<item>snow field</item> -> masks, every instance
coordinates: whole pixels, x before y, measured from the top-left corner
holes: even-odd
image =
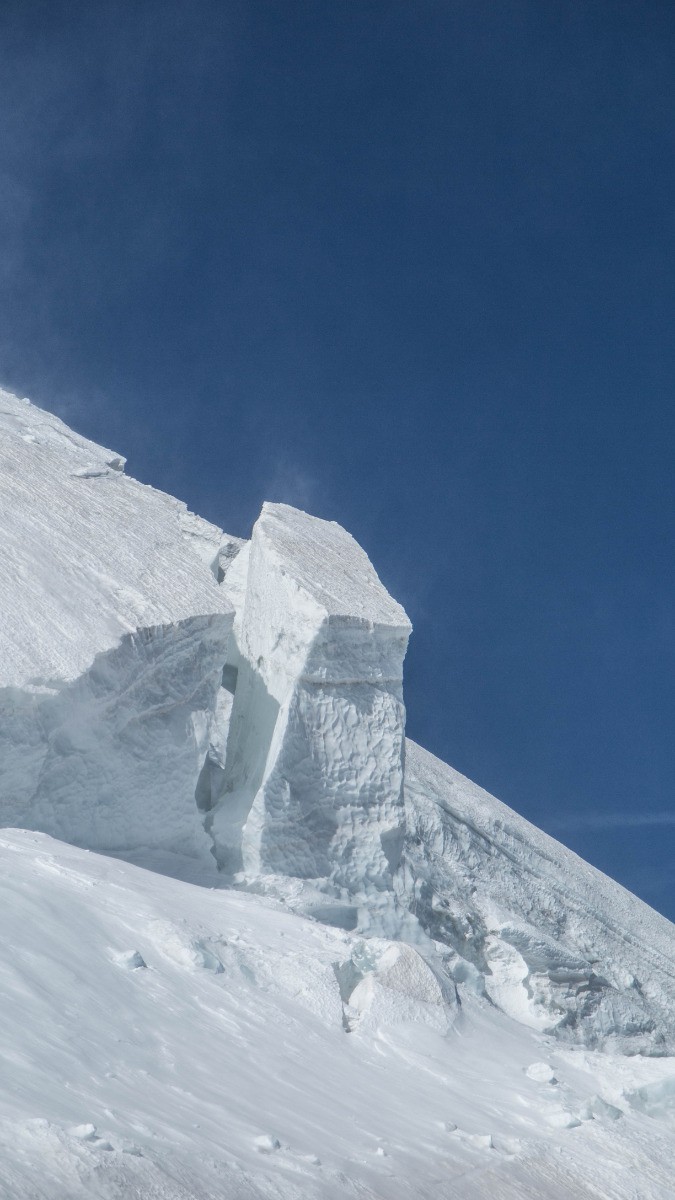
[[[675,1072],[666,1059],[622,1058],[557,1047],[554,1041],[508,1019],[483,1000],[467,1001],[440,1024],[439,990],[434,974],[412,948],[356,936],[303,919],[266,898],[186,884],[24,831],[4,831],[0,844],[3,940],[14,949],[2,959],[3,1022],[0,1037],[0,1193],[21,1200],[132,1196],[181,1200],[306,1197],[438,1200],[443,1197],[603,1197],[660,1200],[672,1194],[669,1165],[675,1106]],[[360,979],[344,1003],[338,974]],[[371,991],[370,1003],[352,1004],[357,990]]]

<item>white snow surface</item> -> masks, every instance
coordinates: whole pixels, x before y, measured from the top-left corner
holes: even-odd
[[[664,1200],[673,1195],[672,1142],[675,1131],[675,1065],[674,1060],[610,1055],[570,1048],[505,1016],[486,1001],[467,993],[461,1006],[446,1003],[435,973],[411,947],[362,938],[294,915],[272,900],[226,889],[211,891],[57,842],[42,834],[7,829],[0,837],[0,903],[2,910],[0,1073],[0,1195],[12,1200],[364,1200]]]
[[[673,1054],[675,1047],[675,927],[653,909],[428,752],[408,740],[406,759],[406,800],[407,832],[403,870],[408,901],[426,933],[459,955],[452,969],[463,978],[468,962],[480,972],[480,985],[499,1008],[534,1028],[556,1032],[559,1038],[634,1053]]]
[[[654,1200],[675,1196],[670,1163],[675,1119],[675,930],[669,922],[495,799],[404,737],[402,666],[411,625],[352,538],[340,527],[281,505],[265,505],[250,542],[223,534],[171,498],[126,477],[121,457],[92,444],[29,403],[0,392],[0,820],[0,996],[0,1196],[13,1200],[74,1200],[78,1197],[155,1200],[491,1198]]]
[[[362,620],[368,628],[381,626],[398,629],[407,639],[411,626],[406,613],[384,588],[366,554],[350,534],[335,522],[322,521],[285,504],[272,504],[265,502],[254,532],[251,554],[259,552],[270,570],[274,564],[278,571],[289,577],[289,587],[297,594],[303,594],[296,604],[321,613],[321,620],[345,618],[351,623]]]

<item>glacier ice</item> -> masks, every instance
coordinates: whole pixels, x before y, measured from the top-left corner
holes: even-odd
[[[0,609],[0,818],[3,824],[35,828],[87,847],[124,851],[146,845],[208,857],[210,845],[195,803],[195,792],[212,731],[234,611],[213,570],[225,538],[219,529],[188,512],[183,504],[126,476],[123,458],[76,435],[57,418],[5,392],[0,392]]]
[[[59,688],[25,691],[16,688],[0,689],[0,814],[3,824],[44,831],[75,844],[101,850],[127,852],[146,846],[195,857],[207,857],[211,846],[194,800],[221,685],[223,646],[231,627],[231,615],[212,614],[123,635],[118,646],[96,656],[88,671]]]
[[[184,504],[125,475],[123,458],[74,434],[57,418],[0,390],[0,519],[3,559],[0,577],[0,687],[56,688],[79,677],[90,666],[95,656],[118,645],[122,635],[199,616],[231,612],[233,608],[216,582],[215,572],[221,544],[227,540],[217,527],[187,511]]]
[[[501,1009],[535,1028],[590,1045],[612,1045],[632,1053],[672,1053],[674,1042],[673,1002],[675,998],[674,930],[672,924],[630,893],[422,748],[407,741],[405,786],[407,831],[403,867],[410,906],[428,935],[473,965],[481,975],[486,993]]]
[[[265,504],[252,532],[243,605],[237,621],[238,671],[223,775],[210,826],[218,859],[227,873],[278,874],[325,880],[353,894],[389,887],[400,858],[404,830],[403,785],[404,709],[402,695],[402,668],[411,624],[402,609],[386,592],[363,551],[341,527],[282,505]]]
[[[469,996],[564,1044],[663,1056],[675,1050],[675,937],[669,922],[406,738],[401,674],[411,623],[387,592],[362,549],[341,527],[280,504],[265,504],[249,541],[223,533],[173,499],[127,477],[122,457],[81,438],[56,418],[3,391],[0,395],[0,605],[0,809],[4,825],[38,830],[76,844],[157,866],[163,853],[192,859],[191,877],[236,886],[359,936],[375,951],[378,937],[399,939],[398,967],[373,966],[354,982],[349,1020],[365,1025],[385,1019],[399,975],[439,993],[442,1025]]]
[[[53,840],[43,834],[9,829],[0,835],[0,906],[3,916],[0,988],[2,1003],[0,1102],[0,1195],[12,1200],[276,1200],[438,1200],[455,1196],[467,1200],[601,1200],[666,1200],[672,1194],[673,1060],[603,1054],[564,1047],[469,995],[458,1006],[416,950],[308,921],[263,896],[194,886]],[[353,970],[341,993],[336,971],[349,964]],[[527,1071],[545,1060],[550,1072]]]

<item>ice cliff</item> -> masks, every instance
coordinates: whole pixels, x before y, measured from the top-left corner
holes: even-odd
[[[402,668],[410,627],[407,617],[382,586],[364,552],[342,528],[281,505],[265,504],[251,538],[245,594],[237,626],[238,670],[224,772],[211,823],[217,857],[227,871],[243,870],[247,876],[271,873],[326,880],[353,893],[390,887],[400,858],[404,828]]]
[[[69,842],[151,864],[162,853],[190,860],[204,881],[266,894],[314,919],[364,935],[363,950],[335,970],[346,1022],[389,1003],[403,978],[444,1025],[469,994],[533,1028],[568,1041],[658,1055],[675,1049],[675,930],[649,908],[406,738],[401,674],[411,623],[378,579],[366,555],[342,528],[280,504],[265,504],[248,543],[224,534],[173,499],[127,477],[122,459],[74,434],[56,418],[6,393],[0,393],[0,606],[0,807],[3,825],[42,831]]]

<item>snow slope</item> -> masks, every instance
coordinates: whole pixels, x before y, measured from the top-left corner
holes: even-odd
[[[3,911],[0,1050],[0,1194],[12,1200],[134,1200],[272,1200],[410,1200],[524,1200],[663,1200],[675,1194],[671,1168],[675,1113],[675,1063],[667,1059],[627,1058],[564,1048],[554,1039],[509,1019],[477,997],[447,1007],[433,972],[413,950],[301,919],[273,901],[235,891],[200,888],[59,843],[41,834],[7,830],[0,837],[0,904]],[[349,977],[359,980],[348,1003],[340,998]]]
[[[68,1200],[72,1197],[254,1198],[331,1197],[596,1197],[653,1200],[675,1195],[668,1168],[675,1109],[675,928],[648,907],[406,738],[401,669],[411,625],[352,538],[338,526],[281,505],[265,505],[249,542],[223,534],[171,498],[126,477],[121,457],[88,442],[30,403],[0,392],[0,840],[1,938],[0,1195],[16,1200]]]
[[[233,610],[215,575],[223,534],[173,499],[124,475],[124,459],[74,434],[62,422],[25,401],[0,391],[0,777],[0,818],[4,824],[37,828],[76,843],[108,849],[134,848],[146,844],[208,857],[211,844],[195,806],[194,796],[217,703]]]

